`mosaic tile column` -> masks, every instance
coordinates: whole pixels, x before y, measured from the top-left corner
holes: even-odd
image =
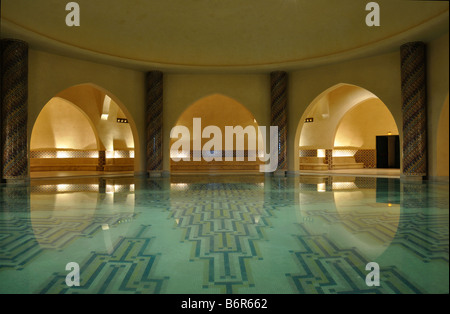
[[[98,162],[97,171],[104,171],[104,167],[106,164],[106,151],[99,151],[98,154]]]
[[[3,58],[2,59],[3,45],[3,39],[2,41],[0,37],[0,153],[3,149],[3,140],[1,135],[2,125],[3,116],[2,111],[2,91],[3,71],[3,66],[2,62]],[[0,174],[2,174],[3,174],[3,158],[2,154],[1,152],[0,154]],[[3,175],[0,175],[0,183],[3,181],[2,176]],[[0,1],[0,14],[1,12],[1,0]],[[0,35],[1,33],[1,22],[0,24]]]
[[[2,75],[1,79],[2,83],[1,103],[2,159],[2,180],[9,180],[26,179],[28,175],[27,136],[28,94],[28,44],[18,40],[6,39],[2,41]]]
[[[286,72],[279,71],[270,73],[271,85],[271,126],[278,126],[278,164],[277,171],[287,171],[287,102],[288,75]]]
[[[152,71],[147,73],[146,82],[147,93],[146,98],[146,115],[147,137],[146,136],[147,144],[147,170],[151,176],[157,175],[161,175],[162,171],[163,157],[162,145],[163,145],[162,131],[163,123],[163,73],[158,71]]]
[[[423,177],[427,175],[427,117],[426,113],[427,109],[426,80],[426,58],[425,54],[426,46],[421,42],[414,42],[401,45],[401,85],[402,103],[403,125],[403,175],[407,177]]]
[[[333,168],[333,150],[331,149],[326,149],[325,152],[325,163],[327,164],[328,170],[332,170]]]

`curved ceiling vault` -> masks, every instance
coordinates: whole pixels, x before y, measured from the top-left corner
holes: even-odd
[[[16,0],[2,2],[2,36],[26,40],[34,48],[73,56],[146,70],[156,67],[165,71],[196,70],[218,71],[225,70],[265,71],[273,69],[294,69],[383,52],[396,49],[405,41],[420,40],[426,41],[448,31],[448,1],[413,1],[379,0],[381,20],[381,27],[368,27],[365,23],[367,1],[343,0],[338,1],[320,0],[198,0],[194,1],[178,0],[157,1],[153,0],[77,0],[81,10],[81,27],[69,27],[65,25],[65,6],[70,1],[44,0],[37,1]]]

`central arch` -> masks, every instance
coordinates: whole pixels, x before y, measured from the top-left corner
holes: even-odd
[[[264,163],[259,158],[264,151],[263,138],[259,131],[259,125],[252,113],[243,105],[234,99],[222,94],[212,94],[198,100],[189,106],[179,117],[174,126],[175,127],[185,127],[192,136],[190,136],[190,152],[175,151],[171,149],[170,168],[172,173],[183,172],[227,172],[234,171],[259,172],[259,166]],[[212,148],[210,158],[217,157],[217,159],[207,161],[203,158],[199,161],[194,161],[194,156],[202,156],[198,148],[205,148],[205,143],[211,148],[208,143],[217,135],[210,134],[206,137],[194,132],[194,119],[199,119],[203,133],[204,128],[210,126],[217,127],[218,133],[222,137],[218,143],[221,148],[214,147]],[[254,130],[254,133],[249,132],[242,135],[244,140],[243,147],[238,147],[236,142],[236,137],[233,136],[233,152],[226,151],[225,140],[225,136],[227,133],[227,126],[235,127],[239,126],[246,130],[250,131]],[[170,148],[180,139],[178,138],[171,138],[170,143]],[[233,155],[233,161],[225,161],[226,154]],[[175,161],[176,157],[187,159],[191,157],[189,161],[185,160]],[[237,160],[239,156],[244,160]],[[255,143],[254,147],[250,144]]]

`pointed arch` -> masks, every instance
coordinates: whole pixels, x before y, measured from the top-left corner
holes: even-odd
[[[372,93],[364,88],[355,85],[344,83],[339,83],[325,90],[316,97],[307,108],[303,114],[297,126],[295,137],[295,144],[296,146],[294,159],[295,163],[295,169],[300,169],[300,149],[306,151],[311,154],[318,150],[349,149],[355,151],[369,148],[375,150],[374,138],[369,145],[367,139],[360,134],[364,128],[372,130],[370,136],[388,134],[399,135],[398,128],[392,114],[382,100]],[[369,112],[376,113],[376,116],[382,117],[378,124],[379,128],[375,126],[375,119],[371,119]],[[366,126],[362,125],[364,119],[370,122]],[[341,141],[347,136],[348,141]],[[380,127],[386,125],[386,130]],[[362,109],[364,105],[366,109]]]
[[[193,162],[174,162],[172,159],[176,156],[171,156],[171,167],[171,171],[192,170],[219,171],[228,169],[231,170],[246,170],[251,171],[259,169],[258,149],[263,150],[263,139],[259,131],[259,126],[254,116],[244,105],[232,98],[222,94],[216,93],[208,95],[197,100],[188,107],[184,111],[178,118],[173,127],[182,126],[186,127],[191,135],[190,140],[191,144],[189,153],[192,157],[194,153],[194,140],[202,147],[211,139],[202,137],[201,134],[194,133],[194,118],[200,118],[202,129],[208,126],[214,126],[222,136],[220,142],[222,143],[220,152],[213,152],[218,156],[225,156],[225,127],[230,126],[240,126],[244,129],[251,127],[249,130],[255,130],[255,134],[246,133],[246,140],[244,145],[244,151],[239,151],[236,147],[236,141],[234,141],[234,156],[245,156],[245,162],[209,162],[204,161],[195,163]],[[248,161],[248,156],[252,156],[252,154],[256,154],[256,162]],[[255,148],[255,152],[249,145],[249,143],[256,143]],[[171,147],[177,140],[171,138],[170,143]],[[186,158],[186,152],[184,152],[182,157]]]
[[[110,92],[104,88],[92,83],[82,83],[65,88],[52,97],[48,103],[57,100],[72,104],[85,118],[88,122],[96,137],[97,141],[97,155],[101,154],[100,159],[106,151],[106,159],[109,151],[112,160],[111,164],[106,166],[104,171],[129,171],[134,168],[137,169],[140,162],[140,148],[138,131],[134,119],[123,102]],[[71,144],[65,145],[74,148],[76,137],[72,136]],[[30,152],[34,148],[32,144],[33,130],[30,139]],[[39,119],[39,114],[33,122],[33,129]],[[113,160],[115,156],[128,159]],[[79,126],[79,130],[87,128]],[[118,124],[119,120],[124,123]],[[101,164],[99,169],[103,169]],[[54,149],[60,149],[55,146]],[[91,170],[96,168],[90,167]],[[64,130],[59,132],[62,134]],[[44,105],[41,112],[45,107]]]

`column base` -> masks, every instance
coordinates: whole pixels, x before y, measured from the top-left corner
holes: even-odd
[[[30,178],[28,176],[27,178],[11,179],[6,179],[2,178],[0,182],[8,185],[19,185],[26,184],[30,182]]]
[[[413,175],[415,176],[401,174],[400,177],[400,179],[404,181],[415,182],[419,182],[423,181],[427,179],[427,176],[423,175]]]
[[[428,178],[429,182],[430,181],[446,183],[449,183],[449,176],[431,176],[429,177]]]
[[[147,172],[143,171],[136,171],[135,173],[134,171],[134,176],[137,177],[147,177]]]
[[[148,171],[148,176],[151,178],[165,178],[170,177],[170,171]]]
[[[273,172],[273,176],[276,177],[284,177],[286,176],[286,172],[288,171],[285,170],[277,170]]]

